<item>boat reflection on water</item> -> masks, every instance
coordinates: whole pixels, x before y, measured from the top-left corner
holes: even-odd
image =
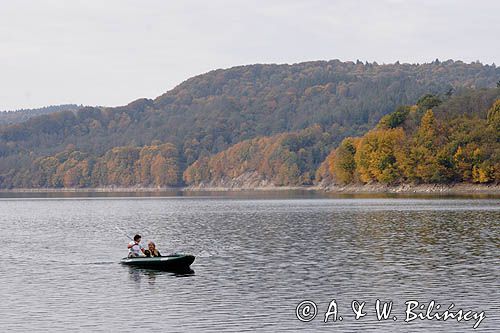
[[[143,278],[147,278],[147,282],[150,284],[154,284],[158,276],[165,275],[169,275],[175,277],[190,277],[195,275],[195,271],[190,268],[178,270],[165,270],[147,269],[129,266],[129,275],[130,279],[138,284],[140,284]]]

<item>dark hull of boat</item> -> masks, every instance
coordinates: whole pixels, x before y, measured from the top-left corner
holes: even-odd
[[[171,255],[158,257],[146,257],[128,258],[124,258],[121,260],[121,264],[139,268],[159,270],[170,271],[184,271],[190,269],[190,265],[194,262],[195,258],[193,255],[186,255],[179,254],[175,255]]]

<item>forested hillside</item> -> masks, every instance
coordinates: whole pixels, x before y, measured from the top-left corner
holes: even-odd
[[[85,107],[78,111],[58,112],[32,118],[22,123],[0,127],[0,187],[57,187],[131,186],[136,185],[159,186],[182,184],[181,174],[196,161],[201,173],[204,163],[211,157],[238,143],[253,139],[261,140],[264,157],[267,151],[265,137],[272,136],[282,147],[272,146],[280,165],[290,163],[284,156],[298,159],[299,182],[293,177],[271,177],[271,181],[281,184],[310,183],[315,180],[315,170],[331,149],[346,137],[361,135],[377,124],[380,119],[400,105],[415,103],[423,94],[431,93],[444,100],[453,95],[464,96],[469,94],[465,88],[494,87],[500,76],[500,68],[478,63],[466,64],[459,61],[436,62],[420,65],[401,64],[379,65],[375,63],[345,62],[334,60],[285,65],[253,65],[213,71],[190,79],[155,100],[141,99],[122,107],[112,108],[99,108]],[[150,165],[142,170],[141,150],[167,145],[169,151],[175,148],[175,154],[160,155],[168,162],[157,163],[175,169],[165,178],[155,177]],[[295,146],[287,143],[287,136],[303,137],[312,137],[311,142],[301,142]],[[483,104],[491,102],[498,90],[491,89],[480,98]],[[78,180],[62,176],[77,166]],[[130,176],[109,177],[115,167]],[[470,115],[466,101],[456,110]],[[188,171],[185,176],[189,184],[194,180]],[[137,175],[145,172],[150,176],[141,178]]]
[[[313,183],[316,169],[327,155],[332,147],[332,135],[317,125],[298,132],[284,133],[269,137],[261,137],[243,141],[212,157],[203,157],[188,167],[184,174],[184,181],[189,185],[225,186],[230,187],[274,185],[278,186],[301,185],[309,185]]]
[[[215,155],[200,157],[183,172],[184,183],[188,185],[215,187],[299,186],[321,183],[322,185],[378,182],[386,184],[415,183],[454,183],[458,182],[491,183],[500,181],[500,89],[467,90],[462,94],[443,100],[434,95],[425,95],[415,105],[398,107],[396,111],[383,117],[376,127],[361,137],[347,137],[335,148],[335,134],[319,125],[313,125],[303,130],[256,138],[242,141]],[[140,147],[125,146],[113,148],[101,155],[82,152],[70,145],[61,153],[35,159],[31,167],[4,175],[0,179],[4,187],[102,187],[111,186],[130,187],[134,186],[153,187],[177,186],[182,184],[182,169],[179,153],[174,144],[156,141],[151,145]]]
[[[0,179],[5,187],[41,188],[80,187],[100,187],[111,186],[130,187],[134,186],[155,187],[175,186],[180,184],[181,178],[178,160],[178,152],[174,145],[168,143],[164,144],[156,142],[152,145],[141,147],[115,147],[100,156],[82,152],[70,147],[64,151],[53,156],[42,157],[35,160],[30,167],[4,175]]]
[[[12,111],[4,111],[0,112],[0,126],[14,124],[23,122],[33,117],[56,112],[67,111],[71,111],[75,112],[84,106],[74,104],[67,104],[61,105],[50,106],[34,109],[23,109]]]
[[[369,183],[377,182],[387,184],[414,183],[454,183],[459,182],[482,183],[500,183],[500,99],[496,100],[489,108],[482,106],[479,100],[485,101],[484,94],[476,93],[473,99],[456,98],[442,104],[440,100],[432,96],[426,96],[414,106],[400,107],[393,113],[382,118],[377,127],[361,137],[347,138],[342,141],[339,147],[332,151],[317,172],[317,180],[332,184]]]
[[[367,183],[378,182],[386,184],[411,183],[441,183],[462,182],[485,183],[498,182],[500,177],[500,98],[500,89],[466,91],[461,95],[443,100],[433,95],[425,95],[414,106],[401,106],[394,112],[383,117],[376,127],[362,137],[348,137],[341,142],[340,146],[329,153],[327,148],[331,146],[332,134],[316,126],[298,132],[258,138],[241,142],[210,158],[201,158],[186,169],[184,176],[185,182],[190,185],[219,187],[305,185],[321,182],[326,186],[332,184]]]

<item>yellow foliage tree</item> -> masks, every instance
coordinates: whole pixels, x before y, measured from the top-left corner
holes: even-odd
[[[404,139],[404,131],[400,128],[383,130],[383,129],[369,131],[360,141],[355,153],[355,161],[359,175],[360,180],[365,183],[376,181],[384,183],[392,183],[399,179],[401,175],[396,159],[397,151],[401,149],[401,145]]]

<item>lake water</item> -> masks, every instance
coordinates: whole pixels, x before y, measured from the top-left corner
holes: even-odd
[[[142,331],[169,332],[236,332],[251,331],[274,332],[296,331],[341,332],[377,331],[384,332],[472,332],[475,321],[456,321],[416,320],[405,322],[406,301],[415,300],[427,305],[433,299],[444,312],[453,302],[455,311],[459,309],[484,312],[485,317],[475,332],[498,332],[500,322],[500,199],[360,198],[254,197],[142,197],[34,198],[0,198],[0,233],[2,237],[3,258],[0,262],[0,331],[65,331],[120,332]],[[162,252],[187,252],[196,255],[192,274],[184,275],[135,269],[120,265],[118,260],[126,255],[128,240],[116,227],[132,235],[137,232],[143,233],[143,241],[154,239]],[[310,323],[297,320],[297,305],[305,300],[316,303],[317,315]],[[377,321],[374,305],[377,299],[386,302],[393,301],[393,310],[388,320]],[[332,299],[336,302],[341,320],[324,322],[324,316]],[[366,316],[356,320],[350,304],[355,300],[365,303]],[[299,316],[313,315],[300,306]]]

